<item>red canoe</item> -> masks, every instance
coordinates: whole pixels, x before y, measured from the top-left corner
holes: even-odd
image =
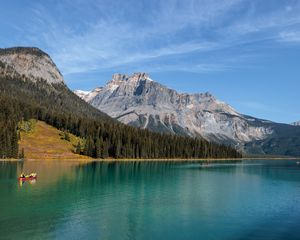
[[[28,177],[19,177],[18,180],[23,181],[29,180],[33,180],[37,179],[37,176],[32,176]]]

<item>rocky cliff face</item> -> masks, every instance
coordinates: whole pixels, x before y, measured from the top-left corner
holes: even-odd
[[[209,93],[189,94],[183,93],[179,93],[160,84],[154,81],[146,73],[136,73],[131,76],[120,74],[115,74],[112,79],[104,87],[94,91],[94,96],[89,93],[81,97],[100,110],[126,124],[142,128],[147,128],[151,130],[162,132],[193,136],[201,136],[212,141],[231,143],[238,147],[247,142],[255,141],[265,139],[273,132],[271,127],[265,121],[250,117],[241,114],[227,104],[218,100]]]
[[[2,75],[8,75],[12,77],[16,77],[16,76],[29,79],[33,81],[44,80],[51,84],[54,83],[64,83],[63,77],[62,75],[52,60],[49,55],[37,48],[17,47],[15,48],[0,49],[0,60],[1,66],[0,70]]]

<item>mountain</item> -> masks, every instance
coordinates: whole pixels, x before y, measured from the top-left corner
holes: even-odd
[[[25,77],[30,78],[31,81],[44,80],[50,83],[59,83],[63,84],[64,82],[62,75],[52,60],[49,55],[37,48],[18,47],[14,48],[0,49],[0,61],[7,66],[1,74],[4,75],[11,75],[12,78],[17,74],[24,78]]]
[[[208,140],[224,144],[229,144],[250,154],[300,155],[300,150],[294,148],[278,146],[281,142],[277,140],[284,136],[289,138],[294,136],[297,140],[295,143],[300,143],[299,135],[295,135],[297,131],[293,133],[295,128],[289,125],[279,124],[266,120],[259,119],[242,114],[238,112],[229,105],[217,99],[209,93],[199,93],[195,94],[179,93],[160,84],[154,81],[145,73],[136,73],[131,76],[120,74],[114,74],[112,79],[103,87],[94,91],[92,96],[91,93],[80,95],[79,96],[98,109],[104,112],[123,123],[133,126],[158,132],[162,132],[194,137],[201,136]],[[291,134],[287,137],[281,129],[284,129]],[[263,144],[269,142],[273,138],[272,144]],[[276,147],[281,150],[276,151]]]
[[[242,156],[231,147],[209,143],[203,139],[195,139],[184,137],[160,134],[127,126],[113,119],[106,114],[93,107],[74,94],[64,83],[63,77],[49,56],[37,48],[19,48],[1,49],[0,60],[0,158],[17,158],[20,153],[23,157],[23,151],[19,147],[20,138],[22,138],[20,123],[33,119],[47,123],[64,133],[66,141],[71,133],[79,139],[76,148],[76,153],[96,158],[216,158],[234,158]],[[49,151],[54,147],[49,144]],[[38,146],[33,146],[37,149],[42,149]],[[87,94],[94,95],[95,91]]]
[[[92,97],[90,93],[86,95],[78,95],[87,101],[93,106],[124,123],[141,128],[147,128],[155,131],[173,133],[195,137],[200,135],[210,140],[235,142],[233,143],[239,143],[262,139],[271,134],[272,130],[263,126],[258,126],[257,119],[245,116],[239,113],[227,104],[218,100],[209,93],[191,94],[179,93],[160,84],[154,81],[146,73],[136,73],[130,76],[119,74],[115,74],[112,79],[102,88],[98,88],[97,94]]]
[[[86,101],[87,102],[88,102],[95,97],[98,93],[102,91],[102,88],[100,87],[93,90],[94,91],[89,91],[75,90],[74,93],[82,99]]]
[[[293,123],[290,125],[296,126],[300,126],[300,121],[298,121]]]

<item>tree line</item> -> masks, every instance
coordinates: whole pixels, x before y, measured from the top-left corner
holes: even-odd
[[[229,146],[221,145],[209,142],[201,138],[193,138],[175,135],[155,133],[148,130],[140,129],[128,126],[120,123],[94,108],[79,98],[63,84],[49,84],[41,79],[33,82],[25,77],[15,74],[11,77],[4,74],[5,64],[0,65],[0,158],[17,158],[20,154],[24,154],[18,148],[18,122],[22,120],[28,120],[32,118],[43,121],[63,131],[69,132],[84,139],[85,144],[82,147],[79,142],[75,149],[76,153],[86,155],[95,158],[139,158],[143,159],[152,158],[234,158],[241,157],[241,154]]]

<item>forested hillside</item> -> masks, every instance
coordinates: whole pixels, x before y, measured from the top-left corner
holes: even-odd
[[[18,131],[17,127],[20,120],[27,120],[32,118],[44,121],[53,126],[61,130],[68,131],[73,134],[82,138],[86,139],[85,146],[78,146],[78,149],[84,149],[79,153],[96,158],[106,158],[110,157],[115,158],[231,158],[240,157],[241,155],[233,149],[227,146],[210,143],[202,139],[195,139],[171,135],[165,135],[135,128],[118,123],[106,115],[97,110],[79,98],[73,93],[63,84],[49,84],[42,80],[34,82],[23,76],[14,73],[13,78],[4,74],[4,70],[9,68],[4,64],[0,62],[0,158],[17,158],[19,153],[18,146]]]

